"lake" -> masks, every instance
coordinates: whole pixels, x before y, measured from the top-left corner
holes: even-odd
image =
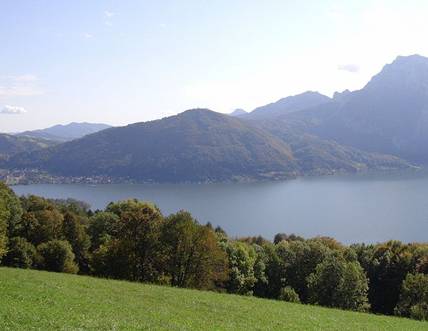
[[[210,222],[215,226],[219,225],[232,236],[261,235],[271,240],[277,232],[293,233],[306,237],[311,237],[319,235],[331,236],[345,243],[385,241],[391,239],[398,239],[405,242],[420,241],[428,241],[428,173],[422,172],[409,174],[374,174],[309,178],[302,178],[283,182],[228,184],[181,184],[173,185],[149,184],[126,184],[86,185],[82,184],[46,185],[21,185],[12,187],[17,194],[34,194],[51,198],[65,198],[70,197],[88,202],[93,209],[102,209],[111,201],[134,198],[155,202],[165,215],[183,209],[188,210],[202,223]]]

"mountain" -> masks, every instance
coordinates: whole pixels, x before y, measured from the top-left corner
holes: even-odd
[[[63,142],[72,140],[80,138],[86,135],[94,133],[112,127],[106,124],[88,123],[76,123],[75,122],[65,125],[56,125],[45,129],[30,131],[25,131],[16,135],[43,139]]]
[[[154,121],[112,128],[46,149],[29,153],[22,153],[11,158],[4,166],[10,169],[36,169],[46,171],[53,175],[81,177],[93,177],[100,176],[144,182],[206,182],[257,179],[279,179],[311,174],[328,174],[338,172],[353,172],[370,168],[379,169],[408,167],[406,163],[394,157],[370,154],[340,146],[335,143],[319,141],[321,139],[309,135],[301,136],[291,130],[287,133],[270,131],[253,122],[203,109],[193,109],[177,115]]]
[[[332,139],[340,144],[352,146],[366,151],[397,155],[412,162],[428,164],[428,58],[417,55],[411,56],[400,56],[390,64],[386,65],[379,74],[373,77],[365,87],[357,91],[338,94],[330,102],[307,109],[298,113],[288,114],[276,120],[288,125],[292,124],[303,132],[313,134],[325,139]]]
[[[257,108],[245,116],[245,118],[252,119],[268,119],[275,118],[279,116],[299,111],[322,104],[329,102],[331,99],[328,97],[317,92],[308,91],[294,96],[285,97],[273,103],[268,104]]]
[[[244,115],[248,114],[248,112],[247,112],[243,109],[240,108],[236,109],[231,113],[229,115],[238,117]]]
[[[0,134],[0,159],[6,159],[15,154],[25,152],[29,152],[52,146],[55,144],[51,141],[29,137],[24,137],[16,136],[8,134]]]
[[[124,178],[130,178],[140,181],[173,182],[200,181],[222,181],[238,178],[261,178],[275,176],[292,177],[297,171],[296,163],[288,146],[282,141],[259,129],[254,128],[236,118],[203,109],[195,109],[165,119],[142,123],[137,123],[123,127],[111,128],[43,151],[21,155],[13,160],[15,166],[44,169],[54,174],[72,176],[96,176],[100,175]]]

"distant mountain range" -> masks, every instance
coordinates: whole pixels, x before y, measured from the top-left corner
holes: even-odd
[[[106,124],[90,123],[76,123],[74,122],[66,125],[57,125],[44,129],[37,130],[31,131],[27,131],[16,134],[19,136],[23,136],[55,141],[62,142],[68,141],[80,138],[86,135],[94,133],[112,127]]]
[[[277,101],[264,106],[259,107],[255,109],[251,112],[244,115],[243,114],[243,118],[252,119],[271,119],[281,115],[292,113],[306,109],[326,103],[330,101],[330,98],[317,92],[308,91],[301,94],[284,98]]]
[[[40,169],[59,176],[89,177],[102,176],[127,179],[143,182],[211,182],[237,180],[283,179],[308,174],[328,174],[338,172],[354,172],[364,169],[372,168],[379,169],[404,168],[409,165],[400,159],[390,156],[376,155],[341,146],[332,142],[322,141],[314,137],[290,134],[286,136],[269,132],[247,121],[205,109],[195,109],[170,117],[155,121],[134,124],[123,127],[112,128],[46,149],[16,155],[9,160],[8,164],[10,168]]]
[[[284,128],[290,128],[315,135],[321,138],[333,140],[340,144],[351,146],[366,151],[395,155],[415,163],[424,164],[428,163],[428,58],[417,55],[403,57],[399,57],[392,63],[385,66],[380,73],[373,77],[363,89],[357,91],[338,94],[328,102],[308,108],[299,112],[289,113],[284,112],[274,119],[276,125],[281,122]]]
[[[237,117],[248,114],[244,109],[238,108],[239,109],[235,109],[232,113],[230,113],[231,116],[235,116]]]
[[[228,116],[205,109],[194,109],[160,120],[107,129],[67,142],[41,149],[33,148],[22,148],[0,164],[1,168],[16,169],[36,169],[60,176],[86,177],[103,176],[145,182],[206,182],[240,180],[281,179],[298,176],[360,171],[370,169],[401,169],[428,163],[428,58],[416,56],[398,57],[392,64],[386,65],[362,90],[351,92],[346,90],[330,98],[319,93],[310,91],[257,108],[249,113],[239,109]]]

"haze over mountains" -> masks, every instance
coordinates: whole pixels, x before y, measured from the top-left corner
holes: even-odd
[[[60,176],[108,176],[114,178],[126,178],[138,181],[171,182],[200,181],[206,182],[251,179],[280,179],[303,175],[326,174],[341,172],[355,172],[367,169],[399,169],[428,162],[428,58],[415,55],[406,57],[399,57],[391,64],[387,65],[360,91],[335,93],[333,99],[312,91],[285,98],[247,113],[239,110],[229,115],[216,113],[206,109],[195,109],[170,117],[155,121],[108,129],[49,148],[16,154],[2,165],[10,169],[39,169]]]
[[[68,141],[80,138],[86,135],[91,134],[108,128],[112,126],[104,124],[94,123],[76,123],[75,122],[65,125],[57,125],[44,129],[23,132],[16,135],[20,136],[24,136],[62,142]]]

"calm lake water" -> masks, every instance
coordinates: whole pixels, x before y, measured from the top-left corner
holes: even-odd
[[[130,198],[136,198],[155,202],[165,215],[183,209],[190,211],[201,223],[210,222],[223,228],[232,236],[262,235],[270,240],[277,232],[294,233],[307,237],[322,235],[331,236],[345,243],[358,242],[374,242],[397,239],[407,242],[416,241],[428,241],[428,173],[414,173],[410,174],[364,175],[306,178],[282,182],[233,184],[140,185],[135,184],[117,185],[43,185],[13,186],[17,194],[34,194],[52,198],[65,198],[69,197],[89,202],[93,209],[103,209],[108,202]]]

